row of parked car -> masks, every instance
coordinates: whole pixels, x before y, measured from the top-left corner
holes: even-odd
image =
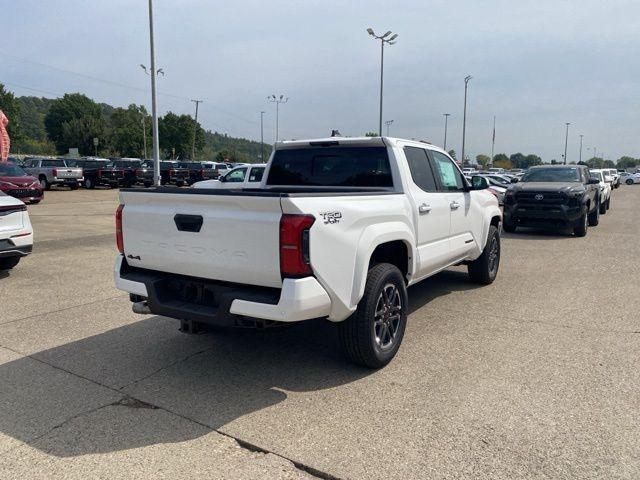
[[[75,159],[44,157],[29,157],[22,159],[10,157],[8,162],[0,165],[0,191],[28,203],[38,203],[44,198],[44,192],[55,186],[63,186],[74,190],[82,186],[88,189],[92,189],[98,186],[104,186],[112,188],[140,186],[150,187],[154,180],[153,161],[130,158],[100,158],[94,157]],[[179,186],[192,185],[198,182],[212,180],[236,182],[245,180],[247,166],[243,164],[203,161],[160,161],[161,184]]]

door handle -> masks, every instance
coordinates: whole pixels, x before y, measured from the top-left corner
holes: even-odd
[[[460,204],[458,202],[454,201],[450,203],[450,208],[453,210],[457,210],[460,206]]]
[[[431,206],[425,203],[423,203],[418,207],[420,215],[421,214],[422,214],[430,212],[432,208],[431,207]]]

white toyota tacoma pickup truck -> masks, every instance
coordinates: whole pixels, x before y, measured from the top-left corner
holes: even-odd
[[[193,332],[207,326],[260,326],[320,318],[339,323],[341,343],[347,356],[356,363],[373,368],[383,367],[394,357],[403,338],[408,314],[407,287],[452,265],[466,264],[472,281],[489,285],[495,278],[499,267],[501,211],[494,195],[486,191],[486,179],[474,177],[471,186],[445,151],[427,143],[385,137],[363,138],[335,138],[278,142],[265,171],[260,189],[231,190],[162,188],[144,190],[122,189],[116,219],[118,254],[115,265],[115,286],[129,293],[135,313],[157,314],[182,320],[182,331]]]

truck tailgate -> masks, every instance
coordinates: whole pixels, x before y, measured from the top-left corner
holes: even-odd
[[[81,168],[59,167],[56,170],[56,178],[61,179],[78,179],[82,177],[83,173]]]
[[[279,225],[281,214],[280,198],[243,196],[121,191],[120,196],[121,203],[125,205],[123,212],[123,230],[125,257],[131,266],[215,280],[279,288],[282,284],[279,262]]]

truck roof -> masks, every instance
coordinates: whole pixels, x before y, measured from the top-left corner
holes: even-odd
[[[416,144],[414,145],[424,147],[446,153],[446,151],[439,147],[425,141],[413,140],[391,137],[382,136],[372,137],[361,136],[359,137],[330,137],[307,139],[278,141],[275,145],[276,150],[280,149],[306,147],[313,146],[336,146],[340,145],[351,146],[385,146],[399,142]]]

